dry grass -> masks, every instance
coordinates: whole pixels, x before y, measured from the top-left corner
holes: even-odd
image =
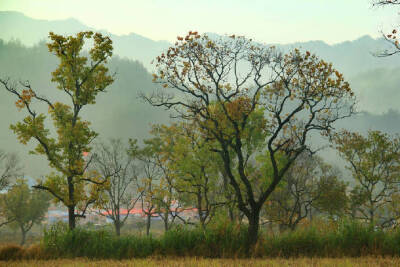
[[[157,267],[172,266],[176,267],[185,266],[213,267],[220,266],[272,266],[276,267],[287,266],[295,267],[310,266],[344,266],[348,267],[359,266],[382,266],[386,267],[391,266],[400,266],[400,258],[383,258],[364,257],[360,258],[347,258],[337,259],[321,258],[279,259],[240,259],[236,260],[230,259],[209,259],[193,258],[163,259],[143,259],[116,261],[112,260],[94,261],[86,259],[69,259],[42,261],[22,261],[0,262],[0,266],[22,266],[26,267],[35,266],[45,266],[52,267],[63,266],[78,267],[82,266],[86,267],[95,266],[111,266],[126,267],[131,266],[144,267],[153,266]]]

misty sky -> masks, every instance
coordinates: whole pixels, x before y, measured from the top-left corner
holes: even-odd
[[[155,40],[163,40],[174,41],[177,35],[182,35],[191,30],[197,30],[201,32],[212,32],[220,34],[238,34],[253,38],[258,41],[266,43],[291,43],[301,41],[322,40],[330,44],[354,39],[367,34],[375,37],[379,36],[381,30],[389,30],[394,26],[400,24],[397,10],[393,8],[371,8],[371,0],[287,0],[283,1],[263,0],[116,0],[0,0],[0,11],[19,11],[30,17],[49,20],[75,18],[87,25],[97,29],[104,29],[116,34],[127,34],[133,32]]]

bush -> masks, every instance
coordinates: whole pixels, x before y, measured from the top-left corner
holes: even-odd
[[[24,251],[22,247],[17,245],[11,244],[10,245],[6,245],[0,248],[0,260],[3,261],[13,260],[17,260],[21,259],[23,255],[23,251]]]

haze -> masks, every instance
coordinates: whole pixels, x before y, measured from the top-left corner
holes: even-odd
[[[160,40],[175,41],[176,35],[182,35],[191,30],[221,34],[240,34],[265,43],[286,43],[301,42],[313,40],[322,40],[329,44],[355,39],[363,35],[380,36],[380,30],[398,24],[396,13],[389,8],[385,9],[371,8],[370,0],[297,0],[273,1],[257,0],[253,1],[231,0],[221,0],[217,1],[209,0],[196,1],[192,0],[170,0],[166,1],[156,0],[141,1],[135,0],[119,0],[111,2],[107,0],[57,0],[0,0],[0,11],[19,11],[32,18],[48,20],[56,20],[74,18],[93,28],[106,30],[112,33],[120,35],[136,33],[154,40]]]

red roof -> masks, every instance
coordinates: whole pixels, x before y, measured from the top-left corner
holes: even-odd
[[[142,216],[146,216],[146,214],[148,210],[146,208],[144,211],[141,209],[134,208],[129,211],[129,214],[139,214]],[[197,208],[190,208],[186,209],[180,208],[175,208],[177,209],[172,209],[173,212],[179,212],[192,211],[197,212]],[[128,213],[128,209],[120,209],[120,215],[127,215]],[[102,214],[105,215],[111,215],[113,211],[109,210],[107,211],[103,211]],[[152,216],[158,216],[154,210],[151,212]]]

